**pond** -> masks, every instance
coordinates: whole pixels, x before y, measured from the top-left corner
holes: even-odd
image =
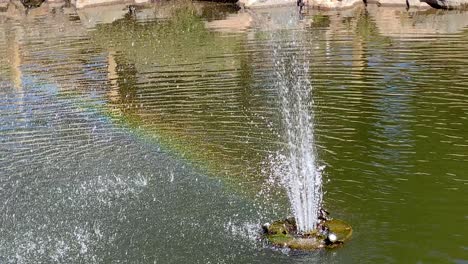
[[[241,11],[228,5],[195,2],[191,4],[155,4],[129,13],[126,6],[96,7],[76,11],[71,8],[44,7],[26,15],[6,12],[0,14],[0,263],[395,263],[468,263],[468,206],[468,12],[369,7],[340,11],[309,10],[302,16],[292,7]],[[312,90],[315,138],[319,164],[324,165],[323,203],[333,216],[349,222],[354,228],[353,239],[341,248],[307,253],[274,249],[259,240],[260,224],[290,215],[289,202],[283,188],[272,177],[275,158],[285,145],[279,93],[275,86],[278,81],[277,61],[288,63],[300,58]],[[292,69],[289,78],[299,74]]]

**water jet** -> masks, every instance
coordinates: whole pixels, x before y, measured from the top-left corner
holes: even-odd
[[[328,212],[322,208],[322,175],[325,167],[319,165],[314,134],[314,102],[312,94],[313,90],[310,80],[308,55],[300,48],[304,45],[298,35],[293,32],[289,42],[285,45],[280,41],[275,41],[273,49],[274,53],[273,60],[276,90],[279,97],[279,104],[283,126],[283,137],[286,144],[282,151],[281,158],[274,165],[275,178],[279,179],[286,190],[290,203],[292,212],[294,216],[283,220],[279,220],[263,226],[264,236],[270,243],[276,246],[304,250],[312,250],[320,248],[332,248],[338,246],[351,237],[352,229],[348,224],[340,220],[328,218]]]

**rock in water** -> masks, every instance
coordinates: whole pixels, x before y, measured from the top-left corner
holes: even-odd
[[[297,250],[304,250],[308,251],[323,248],[335,248],[351,238],[352,232],[352,227],[344,221],[337,219],[328,219],[323,221],[318,225],[317,230],[307,233],[301,234],[297,232],[296,222],[294,218],[287,218],[287,219],[276,221],[271,224],[265,225],[263,227],[264,233],[263,235],[266,240],[273,245],[279,247],[285,247]]]

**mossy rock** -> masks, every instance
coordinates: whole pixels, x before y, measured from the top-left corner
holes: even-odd
[[[324,224],[329,230],[337,236],[337,241],[345,242],[351,238],[352,234],[353,231],[351,226],[345,222],[341,220],[337,219],[330,219],[332,220],[325,221]]]
[[[309,251],[324,248],[334,248],[341,245],[346,241],[350,239],[352,235],[352,227],[344,221],[337,219],[330,219],[322,221],[319,226],[322,231],[315,230],[311,232],[303,234],[298,234],[296,223],[294,218],[287,218],[287,219],[275,221],[272,224],[263,226],[264,236],[269,243],[278,247],[285,247],[296,250],[304,250]],[[334,241],[330,241],[329,236],[331,234],[335,234]]]

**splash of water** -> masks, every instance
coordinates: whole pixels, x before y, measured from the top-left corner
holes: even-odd
[[[304,52],[296,41],[291,41],[287,43],[279,42],[274,47],[274,59],[275,84],[278,92],[284,129],[284,136],[287,143],[281,162],[281,172],[280,179],[286,188],[293,212],[300,232],[312,231],[316,226],[318,214],[322,203],[322,177],[321,172],[317,165],[317,157],[314,139],[314,120],[313,109],[312,86],[309,79],[309,63]]]

